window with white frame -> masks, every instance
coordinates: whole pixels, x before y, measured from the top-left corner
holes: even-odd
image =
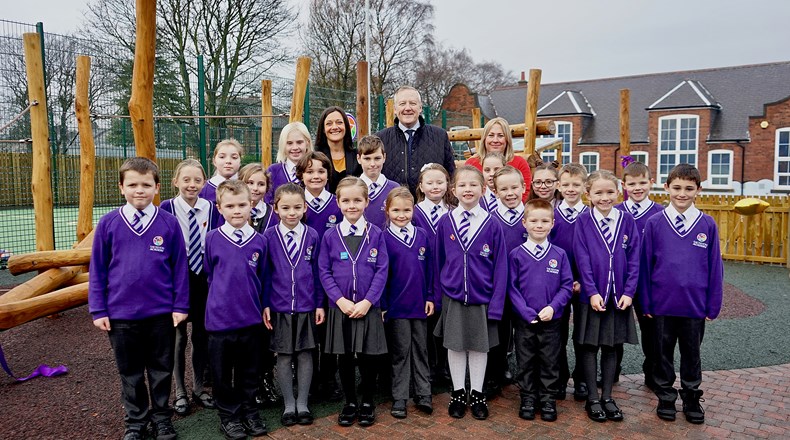
[[[591,173],[599,169],[599,153],[595,152],[585,152],[580,154],[580,161],[582,165],[586,168],[588,173]]]
[[[648,154],[647,152],[637,151],[632,151],[630,155],[636,162],[639,162],[647,166],[649,166],[648,159]]]
[[[790,127],[776,129],[776,145],[775,156],[776,160],[775,181],[775,186],[784,189],[790,189]]]
[[[697,166],[698,138],[699,117],[695,115],[674,115],[659,118],[658,173],[658,183],[665,183],[669,173],[674,166],[683,163]]]
[[[572,123],[568,122],[555,122],[556,132],[554,136],[542,136],[544,137],[561,138],[563,143],[562,146],[562,157],[561,164],[566,164],[572,162]],[[556,159],[556,150],[549,151],[544,151],[541,155],[541,159],[545,162],[550,162]]]
[[[711,150],[708,154],[708,176],[709,186],[712,188],[730,188],[732,183],[733,161],[733,153],[729,150]]]

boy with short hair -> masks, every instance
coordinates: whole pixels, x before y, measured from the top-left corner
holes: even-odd
[[[386,159],[384,144],[377,135],[368,135],[361,138],[357,146],[357,160],[362,169],[363,173],[360,177],[369,188],[369,203],[364,212],[365,220],[385,230],[386,224],[385,202],[390,191],[400,185],[396,182],[389,180],[381,171]]]
[[[584,184],[587,177],[587,169],[579,163],[568,163],[559,170],[558,190],[562,196],[562,200],[555,209],[554,214],[555,222],[548,239],[554,245],[564,250],[568,258],[573,276],[573,285],[572,296],[562,316],[559,365],[560,371],[556,398],[563,401],[566,397],[568,380],[572,377],[574,384],[574,400],[579,401],[587,400],[588,392],[587,387],[583,377],[581,357],[581,345],[573,341],[575,364],[573,372],[570,371],[568,360],[567,344],[569,337],[571,307],[575,308],[574,318],[580,318],[579,309],[580,276],[576,264],[573,252],[573,238],[577,220],[587,209],[582,200],[582,195],[585,191]]]
[[[656,412],[660,419],[675,421],[675,402],[679,393],[675,388],[674,356],[675,346],[679,342],[681,387],[680,394],[686,419],[691,423],[699,424],[704,422],[704,411],[699,402],[703,393],[699,388],[702,376],[700,349],[704,333],[705,322],[716,318],[721,310],[723,291],[723,268],[717,226],[712,217],[702,213],[694,206],[694,200],[701,190],[701,178],[698,170],[690,164],[680,164],[671,170],[664,186],[670,197],[670,204],[661,215],[655,215],[647,220],[642,241],[642,258],[640,282],[644,313],[654,320],[655,332],[656,363],[654,368],[655,392],[659,400]]]
[[[95,327],[108,332],[121,380],[126,429],[124,440],[144,439],[149,421],[153,423],[153,429],[157,440],[170,440],[178,437],[171,422],[169,400],[174,359],[175,327],[186,319],[189,308],[189,292],[186,248],[178,220],[172,215],[157,208],[152,202],[160,187],[158,166],[148,158],[135,157],[126,160],[119,170],[119,188],[127,203],[103,216],[96,226],[90,263],[89,308]],[[146,389],[145,378],[146,374],[149,382]],[[149,411],[149,391],[152,405]]]
[[[545,200],[533,199],[525,205],[523,222],[529,236],[526,242],[510,252],[509,265],[510,280],[508,294],[513,306],[515,337],[515,349],[518,362],[518,373],[516,377],[520,388],[521,403],[518,416],[527,420],[534,420],[536,411],[540,411],[542,421],[554,421],[558,418],[555,398],[560,371],[558,360],[561,345],[560,336],[561,319],[571,295],[573,280],[570,264],[565,251],[551,244],[547,239],[554,224],[554,211],[552,205]]]
[[[220,430],[228,440],[246,439],[247,435],[258,436],[266,434],[267,430],[255,405],[255,393],[258,387],[259,368],[263,331],[263,313],[262,288],[264,281],[264,265],[265,245],[263,237],[249,225],[251,209],[251,195],[246,183],[236,180],[227,180],[216,187],[217,206],[226,223],[207,233],[203,266],[208,278],[209,288],[205,318],[215,401],[221,421]]]
[[[654,183],[649,168],[641,162],[633,162],[626,166],[623,172],[622,186],[629,198],[614,207],[621,211],[629,213],[634,217],[638,231],[642,234],[648,219],[654,215],[662,212],[664,208],[661,204],[653,202],[649,197],[651,188]],[[643,369],[645,384],[651,390],[655,390],[655,382],[653,378],[653,370],[656,359],[654,343],[655,333],[653,320],[646,318],[638,289],[633,301],[641,334],[641,345],[644,356]],[[615,378],[616,383],[619,378],[623,355],[622,346],[617,349],[617,366]]]

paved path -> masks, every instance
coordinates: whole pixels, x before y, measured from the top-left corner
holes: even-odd
[[[558,403],[559,419],[552,423],[520,420],[517,415],[519,403],[518,392],[515,386],[507,387],[502,396],[489,403],[491,415],[487,421],[477,421],[468,413],[464,419],[454,419],[447,416],[448,393],[434,397],[434,415],[426,416],[416,411],[410,403],[408,419],[401,420],[389,416],[389,404],[378,406],[376,425],[368,428],[353,427],[344,429],[336,424],[336,415],[319,419],[311,426],[300,426],[278,429],[270,434],[271,438],[286,439],[297,437],[330,439],[335,438],[421,438],[444,439],[474,438],[481,439],[506,438],[616,438],[632,440],[647,438],[687,438],[694,439],[727,438],[790,438],[790,364],[777,366],[707,372],[703,375],[706,421],[705,425],[694,425],[687,422],[679,410],[676,422],[661,421],[655,414],[656,398],[642,383],[642,375],[624,375],[614,389],[614,397],[625,414],[624,422],[597,423],[588,419],[581,403],[569,399]]]

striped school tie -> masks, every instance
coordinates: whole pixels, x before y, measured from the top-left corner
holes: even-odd
[[[295,238],[295,231],[288,231],[286,234],[286,248],[288,255],[289,259],[292,261],[296,259],[298,251],[298,247]]]
[[[299,183],[299,181],[295,173],[295,168],[293,172],[291,172],[286,170],[286,172],[290,182],[293,183]]]
[[[609,227],[609,223],[610,219],[609,218],[605,218],[600,221],[601,230],[602,234],[607,244],[611,245],[613,242],[613,236],[611,232]]]
[[[349,234],[348,232],[347,236],[355,236],[358,229],[356,225],[352,224],[349,228]]]
[[[404,242],[408,242],[409,240],[408,229],[405,227],[404,227],[400,229],[401,234],[403,234],[403,240]]]
[[[511,215],[510,216],[509,222],[512,223],[516,220],[517,214],[518,214],[516,210],[512,209],[508,209],[507,213]]]
[[[631,211],[632,215],[636,216],[639,212],[640,207],[639,203],[634,203],[632,206]]]
[[[243,241],[243,231],[236,229],[233,234],[237,241],[236,242],[237,244],[241,244]]]
[[[142,218],[146,215],[145,212],[141,211],[138,210],[133,216],[133,220],[131,224],[131,226],[135,232],[139,233],[142,232],[144,225],[142,221]]]
[[[312,204],[315,210],[316,210],[320,209],[322,200],[319,198],[314,198],[312,202]]]
[[[193,273],[198,274],[201,272],[202,268],[201,236],[196,217],[196,209],[192,208],[189,212],[189,242],[187,250],[188,252],[188,262],[189,268]]]
[[[576,210],[572,208],[568,207],[570,208],[566,208],[566,210],[565,215],[568,220],[572,220],[575,218],[576,214]]]
[[[372,183],[371,183],[369,191],[369,198],[372,198],[374,195],[378,186],[378,184],[374,182]]]
[[[497,207],[497,202],[496,195],[492,193],[491,195],[490,193],[489,199],[487,203],[487,209],[489,212],[493,212]]]
[[[674,227],[678,234],[682,235],[686,233],[685,224],[685,218],[683,214],[676,215]]]
[[[535,251],[534,253],[535,257],[539,257],[543,252],[543,247],[540,245],[536,245],[535,247]]]
[[[463,217],[460,223],[458,231],[459,238],[464,246],[468,244],[468,238],[467,234],[470,227],[470,222],[469,218],[472,214],[468,211],[463,211],[462,216]]]
[[[257,219],[258,215],[260,212],[260,210],[256,208],[252,208],[251,213],[253,219]]]
[[[435,228],[438,222],[439,217],[438,212],[440,208],[440,206],[439,205],[435,205],[432,209],[430,215],[430,220],[433,227]]]

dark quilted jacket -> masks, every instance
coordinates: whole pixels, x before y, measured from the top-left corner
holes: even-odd
[[[424,118],[419,116],[420,125],[415,134],[413,153],[409,152],[407,146],[406,135],[399,129],[397,117],[393,127],[389,127],[377,133],[384,143],[386,154],[386,160],[382,170],[383,174],[389,179],[408,186],[411,192],[415,193],[421,168],[427,163],[437,163],[443,165],[452,176],[455,169],[453,151],[446,132],[440,127],[425,124]]]

